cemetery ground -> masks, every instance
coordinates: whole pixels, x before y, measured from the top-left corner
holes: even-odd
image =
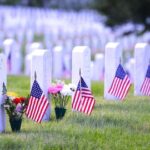
[[[67,112],[64,118],[60,121],[56,121],[54,111],[54,106],[52,102],[51,121],[40,124],[35,123],[27,119],[26,119],[25,115],[22,123],[21,132],[17,133],[12,133],[7,116],[6,132],[1,134],[0,135],[0,149],[11,150],[25,150],[29,149],[34,150],[49,150],[47,149],[56,150],[76,150],[80,149],[93,150],[127,150],[132,149],[141,150],[145,150],[149,149],[150,145],[150,101],[149,97],[133,96],[133,86],[125,101],[121,102],[117,101],[112,101],[104,100],[103,96],[103,83],[97,82],[92,82],[92,91],[94,96],[96,100],[96,104],[91,116],[87,116],[83,114],[71,111],[71,101],[67,107]],[[8,86],[6,90],[16,92],[23,97],[29,94],[30,80],[28,77],[22,76],[8,76]]]

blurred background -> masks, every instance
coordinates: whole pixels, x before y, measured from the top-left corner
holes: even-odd
[[[145,42],[150,43],[150,0],[78,0],[8,0],[0,0],[0,50],[6,54],[8,67],[8,73],[13,74],[21,74],[30,75],[30,70],[29,66],[32,52],[36,49],[47,49],[55,53],[60,53],[58,54],[61,64],[61,77],[70,78],[71,74],[71,56],[72,50],[75,46],[82,45],[90,47],[92,56],[91,57],[91,69],[94,72],[95,67],[99,67],[103,71],[104,52],[106,43],[111,42],[120,42],[123,50],[123,62],[127,70],[132,74],[132,68],[134,64],[134,58],[133,51],[136,42]],[[98,80],[103,80],[103,75],[99,75]],[[101,66],[98,66],[98,62],[102,64]],[[56,78],[59,77],[54,75]],[[92,75],[94,81],[94,76]]]

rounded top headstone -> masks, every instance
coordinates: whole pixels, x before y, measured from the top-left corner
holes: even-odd
[[[36,50],[32,52],[32,57],[34,55],[39,56],[43,55],[49,50],[45,49],[36,49]]]
[[[144,48],[148,46],[148,44],[146,43],[137,43],[135,46],[135,48]]]
[[[30,49],[39,49],[43,47],[41,43],[37,42],[35,42],[30,45]]]
[[[95,55],[95,59],[100,59],[104,58],[104,54],[101,54],[99,53]]]
[[[59,52],[63,50],[62,46],[56,46],[54,47],[54,51],[55,51]]]
[[[9,46],[15,43],[15,40],[10,38],[5,40],[4,40],[3,44],[5,45],[3,46]]]
[[[88,51],[86,50],[90,51],[89,47],[87,46],[76,46],[75,48],[74,46],[73,52],[81,52],[81,53],[85,51],[85,50]]]
[[[106,48],[115,48],[119,46],[119,43],[117,42],[110,42],[106,44]]]

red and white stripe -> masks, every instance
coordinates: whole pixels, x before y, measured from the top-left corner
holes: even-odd
[[[39,123],[41,122],[44,115],[46,111],[48,106],[49,106],[49,103],[47,99],[44,95],[43,93],[40,98],[41,99],[36,98],[32,96],[30,97],[28,106],[26,112],[27,117],[30,118],[35,121]]]
[[[72,105],[72,109],[78,111],[81,101],[81,96],[80,91],[77,90],[74,94]]]
[[[131,81],[127,75],[126,75],[123,80],[117,77],[114,78],[110,88],[108,92],[109,93],[117,97],[122,100],[125,98],[131,85]]]
[[[141,87],[141,90],[140,90],[143,95],[145,95],[150,96],[150,78],[148,78],[146,77]]]
[[[75,92],[72,106],[73,110],[79,111],[84,113],[88,115],[90,115],[92,111],[95,104],[95,100],[90,91],[86,88],[81,88],[81,91],[77,91]]]

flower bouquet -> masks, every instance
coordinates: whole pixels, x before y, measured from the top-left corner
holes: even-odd
[[[54,103],[55,105],[55,109],[56,119],[62,119],[64,117],[66,110],[66,106],[68,103],[69,99],[70,99],[72,94],[74,90],[74,86],[71,84],[67,84],[69,85],[64,84],[63,82],[57,81],[57,83],[50,87],[49,86],[48,93],[50,97]]]
[[[17,94],[12,93],[8,93],[8,95],[5,94],[3,97],[4,99],[4,104],[3,102],[2,107],[4,107],[9,117],[9,121],[12,129],[12,131],[19,131],[21,126],[22,118],[23,115],[26,109],[28,102],[28,98],[22,97],[15,97],[13,96]]]

